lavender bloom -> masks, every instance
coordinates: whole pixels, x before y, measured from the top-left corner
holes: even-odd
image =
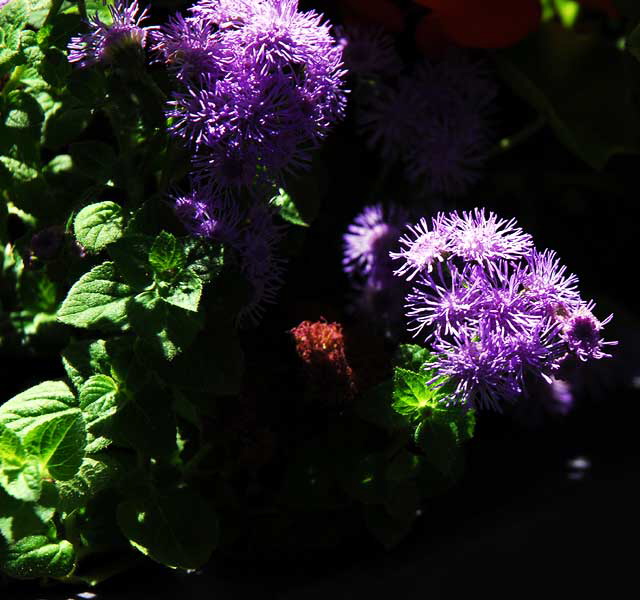
[[[611,321],[613,314],[609,316],[601,322],[595,318],[592,312],[594,305],[592,301],[587,304],[581,306],[566,317],[562,326],[562,337],[566,342],[570,352],[584,362],[590,359],[598,359],[612,356],[603,351],[605,345],[617,345],[616,341],[603,341],[600,332],[602,327]]]
[[[404,212],[396,209],[389,210],[389,216],[385,217],[382,204],[365,207],[348,228],[347,233],[343,236],[344,248],[343,268],[346,273],[351,275],[357,273],[367,276],[373,273],[378,273],[377,279],[382,279],[381,273],[389,264],[389,251],[392,245],[396,243],[400,234],[400,228],[405,219]]]
[[[186,81],[196,78],[202,73],[215,73],[219,70],[216,62],[219,58],[216,53],[217,39],[214,26],[210,23],[201,19],[191,18],[186,19],[178,14],[169,18],[168,23],[152,34],[153,44],[151,49],[169,66],[179,80]]]
[[[148,33],[155,27],[141,26],[142,22],[148,18],[148,7],[140,12],[137,0],[116,0],[113,6],[109,7],[113,22],[110,26],[101,21],[97,13],[87,21],[90,28],[88,33],[73,37],[68,45],[69,53],[68,60],[82,68],[88,67],[100,63],[110,63],[113,59],[114,52],[121,48],[129,46],[134,47],[145,48]]]
[[[485,210],[476,208],[473,212],[464,212],[461,218],[454,212],[451,218],[451,236],[452,252],[465,260],[481,263],[486,261],[490,262],[496,259],[505,259],[512,260],[523,256],[533,248],[533,242],[531,236],[523,232],[516,224],[515,219],[507,220],[498,218],[492,211],[486,217]]]
[[[210,188],[194,186],[190,193],[173,197],[175,211],[178,217],[191,235],[214,240],[234,246],[238,244],[240,235],[240,225],[241,215],[238,209],[237,203],[233,202],[229,197],[217,194]]]
[[[201,0],[189,9],[196,18],[205,20],[215,25],[222,30],[241,27],[249,21],[267,0]]]
[[[417,279],[417,285],[408,295],[406,300],[407,316],[410,320],[409,331],[416,335],[421,334],[424,328],[433,330],[427,334],[427,339],[437,336],[443,337],[450,336],[459,336],[467,318],[479,303],[481,294],[480,286],[473,281],[469,281],[454,265],[450,268],[448,277],[444,274],[442,266],[438,263],[436,273],[422,274]]]
[[[425,218],[421,218],[417,224],[407,226],[411,234],[402,236],[399,241],[403,248],[398,252],[390,252],[389,255],[392,260],[403,260],[404,264],[393,273],[399,276],[405,276],[408,272],[407,281],[411,280],[419,273],[423,271],[430,272],[437,261],[441,262],[447,258],[450,253],[450,222],[444,215],[439,214],[431,220],[431,231]]]
[[[342,50],[331,37],[328,26],[315,11],[298,12],[296,0],[266,0],[258,2],[237,2],[209,0],[201,2],[192,8],[194,18],[201,22],[197,27],[188,19],[176,18],[171,28],[165,30],[155,48],[167,57],[190,57],[195,70],[203,71],[199,78],[183,77],[184,88],[175,92],[167,110],[171,122],[170,131],[197,152],[194,164],[196,177],[221,189],[253,183],[257,172],[276,180],[285,171],[306,166],[309,151],[326,135],[330,126],[344,114],[346,99],[343,84],[345,73],[341,63]],[[181,41],[185,28],[189,34]],[[207,32],[214,32],[208,41]]]
[[[390,76],[395,74],[401,69],[401,61],[395,49],[393,38],[386,33],[382,27],[377,27],[358,25],[335,27],[334,35],[342,49],[345,64],[351,73],[359,77],[369,77]]]
[[[566,267],[561,265],[554,251],[548,250],[540,252],[534,249],[526,258],[526,265],[520,275],[525,293],[531,302],[539,306],[542,312],[551,315],[561,306],[565,311],[567,307],[577,307],[581,302],[580,295],[577,289],[578,278],[574,274],[566,275]]]
[[[549,383],[567,358],[574,356],[583,361],[608,357],[605,347],[616,343],[602,340],[601,330],[613,317],[598,322],[592,312],[594,304],[582,301],[576,287],[577,277],[566,273],[553,251],[539,252],[533,248],[531,237],[516,226],[515,220],[500,219],[495,214],[476,209],[472,212],[440,214],[434,219],[430,231],[425,218],[412,230],[413,234],[399,241],[405,247],[389,256],[405,262],[394,274],[415,279],[416,285],[405,298],[410,331],[424,336],[434,353],[433,364],[439,377],[445,376],[456,390],[447,401],[499,409],[501,401],[509,402],[526,392],[523,381],[541,379]],[[434,252],[431,240],[435,232],[440,234],[441,253]]]

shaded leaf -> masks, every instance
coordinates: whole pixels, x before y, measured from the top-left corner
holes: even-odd
[[[205,564],[217,546],[219,534],[217,518],[211,507],[200,496],[188,489],[184,488],[164,493],[154,493],[147,496],[125,501],[118,507],[117,516],[121,530],[135,548],[160,563],[174,568],[195,569]]]

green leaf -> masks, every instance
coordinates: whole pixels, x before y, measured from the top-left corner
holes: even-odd
[[[177,307],[190,311],[197,312],[203,289],[203,284],[200,278],[190,269],[182,272],[165,293],[161,292],[164,301]]]
[[[13,136],[16,141],[22,140],[26,137],[32,138],[36,141],[39,141],[41,128],[44,120],[44,114],[38,102],[30,95],[20,90],[15,90],[9,93],[7,100],[5,124],[8,133]]]
[[[217,518],[212,508],[197,494],[184,488],[161,494],[150,494],[146,497],[133,499],[124,502],[118,507],[117,516],[119,526],[132,545],[144,554],[160,563],[173,568],[196,569],[203,566],[210,557],[218,542],[219,532]]]
[[[69,153],[72,157],[74,163],[79,171],[98,182],[103,183],[109,180],[115,175],[116,156],[112,147],[102,142],[94,141],[87,141],[85,142],[77,142],[70,145],[69,149]]]
[[[58,506],[59,510],[68,513],[87,504],[96,494],[109,486],[117,474],[117,468],[114,462],[109,460],[105,457],[85,457],[77,474],[71,480],[55,482],[59,499]]]
[[[155,239],[149,253],[149,262],[154,271],[160,275],[168,274],[173,275],[182,271],[186,265],[186,257],[181,244],[172,234],[162,231]]]
[[[150,381],[142,388],[127,396],[127,402],[123,403],[113,417],[104,427],[103,435],[118,445],[134,448],[146,456],[168,458],[176,451],[176,431],[175,414],[172,409],[171,398],[167,390]]]
[[[71,66],[67,58],[66,54],[57,48],[50,48],[45,51],[43,60],[38,69],[38,71],[46,82],[55,88],[62,88],[66,85],[72,70]]]
[[[0,8],[0,77],[7,72],[15,65],[20,63],[23,57],[20,51],[20,34],[24,27],[27,21],[27,12],[23,0],[13,0]]]
[[[342,462],[338,464],[338,471],[343,487],[348,494],[360,502],[367,504],[378,504],[383,502],[386,496],[385,465],[385,457],[380,454],[371,454],[366,456],[344,457]]]
[[[90,341],[74,342],[63,351],[62,355],[63,365],[74,387],[79,391],[85,381],[95,374],[102,374],[106,375],[110,373],[110,359],[106,348],[106,344],[104,340],[98,340],[96,341]]]
[[[51,527],[51,521],[56,509],[52,506],[42,506],[33,502],[26,502],[7,495],[0,486],[0,549],[2,545],[2,537],[9,544],[28,536],[38,534],[46,534]]]
[[[437,392],[434,391],[433,386],[428,385],[424,374],[418,373],[400,368],[395,368],[394,376],[393,408],[398,413],[408,417],[420,417],[423,411],[433,407],[436,403]]]
[[[80,393],[80,407],[83,412],[87,426],[90,429],[95,425],[103,422],[111,418],[116,412],[118,408],[118,397],[119,389],[118,385],[110,376],[99,374],[90,377],[82,386]]]
[[[31,26],[38,29],[42,26],[51,8],[52,0],[23,0],[24,2],[29,16],[28,21]]]
[[[83,328],[97,327],[110,328],[123,328],[126,324],[127,319],[126,304],[135,293],[117,273],[113,262],[106,262],[93,268],[73,285],[58,312],[57,317],[61,322]]]
[[[217,395],[232,395],[240,392],[244,370],[244,356],[237,332],[230,323],[220,323],[218,329],[212,332],[202,333],[189,348],[189,352],[180,354],[160,372],[165,380],[185,389],[192,389],[202,393]],[[168,328],[172,333],[172,338],[177,340],[177,332],[184,331],[188,323],[182,325],[176,320]],[[177,309],[170,309],[174,312],[190,317],[195,314]]]
[[[394,392],[393,381],[386,381],[369,390],[358,399],[356,405],[355,410],[359,417],[365,421],[387,430],[397,430],[409,427],[410,423],[408,419],[394,410],[393,405],[393,394]]]
[[[23,501],[33,502],[39,499],[42,487],[42,477],[38,462],[27,456],[19,436],[5,426],[0,425],[0,485],[10,496]]]
[[[279,187],[278,194],[271,199],[271,204],[277,207],[280,215],[283,219],[292,224],[305,227],[309,227],[309,223],[303,219],[291,196],[283,189]]]
[[[0,406],[0,422],[20,435],[34,425],[41,418],[65,413],[78,405],[77,400],[66,384],[60,381],[47,381],[19,394]]]
[[[46,148],[55,149],[59,148],[68,144],[78,137],[88,126],[91,116],[91,111],[85,107],[67,109],[64,105],[60,104],[47,116],[45,123],[43,137],[43,144]]]
[[[77,215],[74,221],[74,229],[77,240],[86,250],[96,253],[100,251],[110,244],[114,242],[122,236],[123,222],[122,209],[117,203],[105,201],[85,206]]]
[[[145,288],[151,284],[153,280],[151,267],[149,263],[148,257],[152,241],[151,237],[144,235],[127,235],[119,239],[108,247],[108,251],[111,257],[115,262],[118,272],[122,274],[128,284],[139,289]]]
[[[0,555],[0,567],[9,576],[23,579],[45,577],[63,577],[67,575],[73,570],[75,563],[75,552],[73,546],[67,541],[53,542],[47,536],[30,536],[19,540],[7,546]]]
[[[545,117],[560,141],[578,156],[594,168],[601,169],[614,154],[640,152],[640,117],[635,107],[624,53],[598,35],[586,35],[554,23],[545,23],[536,32],[517,45],[501,51],[496,56],[498,67],[507,83],[521,96]]]
[[[431,353],[425,348],[421,346],[412,344],[401,344],[398,348],[394,357],[394,365],[406,369],[417,372],[419,372],[422,368],[431,358]]]
[[[153,365],[154,355],[163,357],[162,365],[155,365],[164,372],[167,366],[164,360],[171,361],[188,346],[192,343],[202,326],[203,318],[201,314],[173,306],[158,296],[156,292],[150,290],[137,295],[128,305],[129,320],[132,328],[143,340],[140,347],[144,349],[143,354],[150,355],[146,357]]]
[[[458,479],[461,462],[461,451],[455,429],[447,423],[427,420],[419,424],[414,437],[416,442],[424,451],[426,460],[438,469],[447,479]]]
[[[27,431],[24,438],[24,445],[28,453],[38,458],[42,467],[47,469],[53,479],[66,480],[71,479],[77,472],[84,456],[86,441],[86,430],[81,411],[77,409],[71,409],[65,412],[53,415],[42,416]]]

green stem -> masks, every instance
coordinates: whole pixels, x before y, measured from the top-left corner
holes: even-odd
[[[57,14],[58,14],[63,3],[63,0],[53,0],[48,14],[44,22],[44,25],[48,25]]]
[[[493,158],[518,146],[525,142],[536,134],[545,126],[547,122],[545,118],[539,115],[538,118],[520,131],[508,137],[501,139],[497,145],[489,152],[488,158]]]
[[[87,13],[85,0],[77,0],[78,7],[78,11],[80,15],[84,20],[88,20],[88,16]]]

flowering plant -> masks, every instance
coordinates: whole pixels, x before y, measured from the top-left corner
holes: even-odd
[[[594,195],[601,189],[589,167],[603,168],[614,155],[640,151],[640,121],[633,98],[618,78],[632,57],[610,41],[622,23],[634,53],[633,18],[601,2],[583,2],[571,20],[555,6],[522,0],[527,10],[514,28],[504,27],[506,2],[491,2],[498,16],[463,2],[360,2],[348,0],[334,7],[294,0],[200,0],[180,3],[176,12],[134,0],[0,0],[0,346],[4,392],[0,404],[0,574],[4,580],[34,579],[95,584],[141,559],[181,570],[200,569],[215,553],[242,557],[296,556],[370,536],[389,549],[408,535],[429,498],[451,489],[463,474],[464,450],[484,413],[514,413],[518,406],[552,395],[566,414],[573,400],[570,367],[614,354],[602,330],[611,321],[577,290],[577,282],[551,250],[540,250],[508,214],[559,241],[568,216],[536,222],[534,215],[586,212],[581,201],[545,205],[546,191],[556,166],[582,159],[581,172],[559,177],[554,194],[569,180]],[[534,178],[516,152],[543,130],[558,137],[548,158],[535,151],[542,178]],[[452,42],[426,55],[419,39],[425,19],[438,20]],[[477,38],[489,19],[495,25],[491,40]],[[573,24],[595,28],[588,44]]]

